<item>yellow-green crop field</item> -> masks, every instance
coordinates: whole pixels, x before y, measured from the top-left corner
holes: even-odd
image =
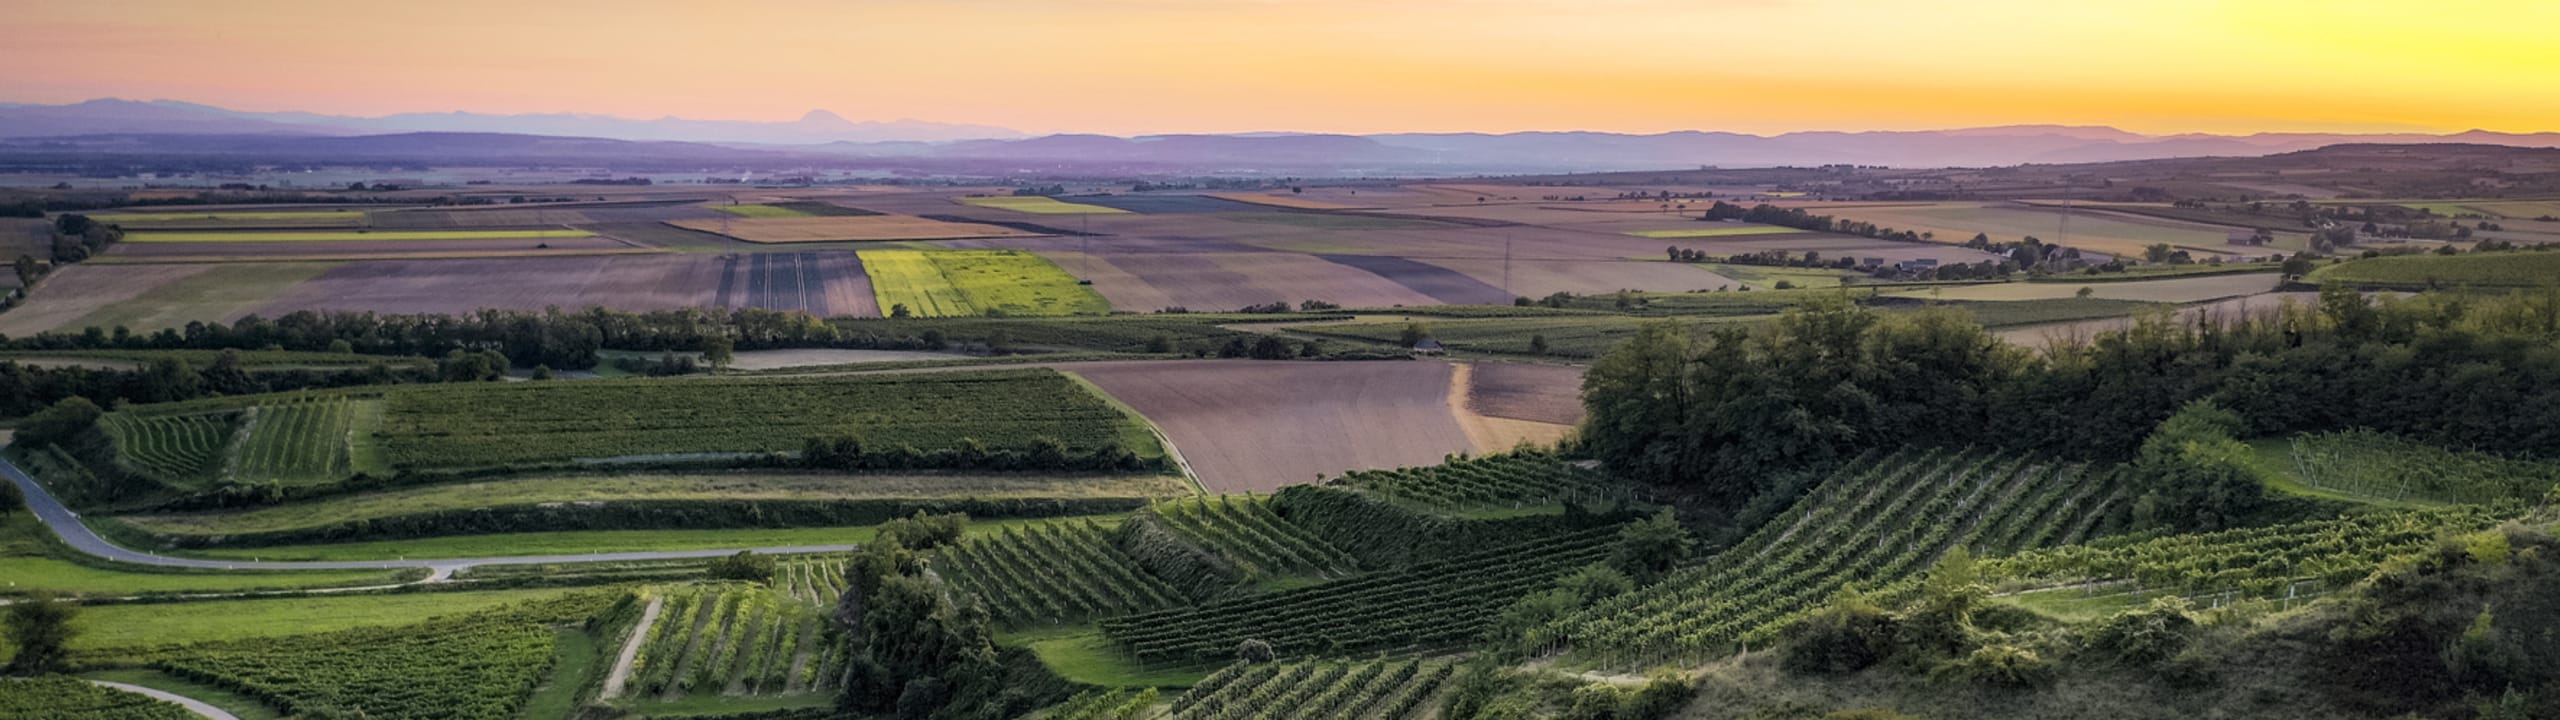
[[[207,213],[179,212],[120,213],[91,214],[87,216],[97,222],[125,225],[135,225],[155,223],[250,221],[353,221],[363,218],[366,213],[360,210],[328,210],[324,211],[226,211]]]
[[[772,205],[721,205],[711,207],[715,210],[737,216],[756,218],[789,217],[808,217],[812,214],[790,208]]]
[[[871,281],[876,299],[884,313],[901,304],[914,316],[961,316],[1000,313],[1008,315],[1080,315],[1109,313],[1108,302],[1046,259],[1028,252],[1005,250],[865,250],[859,255]]]
[[[999,197],[972,197],[956,198],[958,202],[969,205],[1036,214],[1124,214],[1128,211],[1095,205],[1066,202],[1043,196],[1003,196]]]
[[[1719,224],[1713,227],[1634,231],[1624,233],[1632,236],[1659,239],[1676,239],[1798,233],[1803,231],[1792,228],[1762,225],[1731,225]]]
[[[412,231],[239,232],[134,232],[127,235],[124,241],[138,243],[241,243],[378,241],[382,242],[503,239],[556,239],[592,237],[594,233],[583,230],[434,230]]]

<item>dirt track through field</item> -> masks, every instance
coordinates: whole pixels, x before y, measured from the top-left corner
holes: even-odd
[[[1070,368],[1153,421],[1182,453],[1209,492],[1267,492],[1351,470],[1439,464],[1446,454],[1477,450],[1449,405],[1453,366],[1440,362],[1321,362],[1208,360],[1102,364]]]

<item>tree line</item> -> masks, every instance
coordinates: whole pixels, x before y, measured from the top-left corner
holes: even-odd
[[[1761,326],[1714,327],[1696,335],[1678,323],[1653,324],[1597,360],[1585,377],[1586,447],[1621,474],[1663,485],[1685,487],[1728,509],[1747,501],[1779,470],[1839,462],[1866,448],[1908,445],[1998,447],[2097,461],[2133,461],[2165,420],[2197,400],[2211,403],[2188,429],[2168,428],[2200,440],[2363,427],[2448,446],[2511,454],[2549,454],[2560,440],[2560,288],[2486,297],[2445,294],[2376,299],[2333,288],[2316,302],[2256,317],[2180,322],[2163,315],[2039,353],[2004,342],[1961,313],[1940,310],[1882,316],[1837,297],[1809,304]],[[2199,458],[2155,444],[2154,459]],[[2173,519],[2180,525],[2211,524],[2211,517]],[[2166,510],[2204,512],[2191,505],[2166,503]]]

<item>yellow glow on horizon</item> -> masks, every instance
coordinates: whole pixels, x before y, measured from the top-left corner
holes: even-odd
[[[42,0],[13,14],[13,50],[0,67],[0,101],[63,102],[108,96],[179,99],[241,109],[375,115],[405,112],[580,112],[636,117],[787,120],[818,107],[858,120],[918,119],[1003,125],[1033,132],[1442,131],[1890,130],[2035,123],[2110,125],[2141,132],[2560,130],[2560,3],[2517,1],[2146,2],[1758,0],[780,0],[718,4],[669,0],[354,4],[300,1]]]

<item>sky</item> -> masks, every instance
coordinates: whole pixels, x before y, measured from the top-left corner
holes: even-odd
[[[2019,124],[2109,125],[2142,133],[2560,131],[2560,1],[1907,0],[957,0],[445,0],[426,4],[251,0],[16,0],[8,48],[0,48],[0,102],[64,103],[102,97],[186,100],[242,110],[377,115],[405,112],[577,112],[620,116],[785,121],[822,108],[854,120],[910,119],[1000,125],[1034,133],[1668,131],[1908,130]]]

